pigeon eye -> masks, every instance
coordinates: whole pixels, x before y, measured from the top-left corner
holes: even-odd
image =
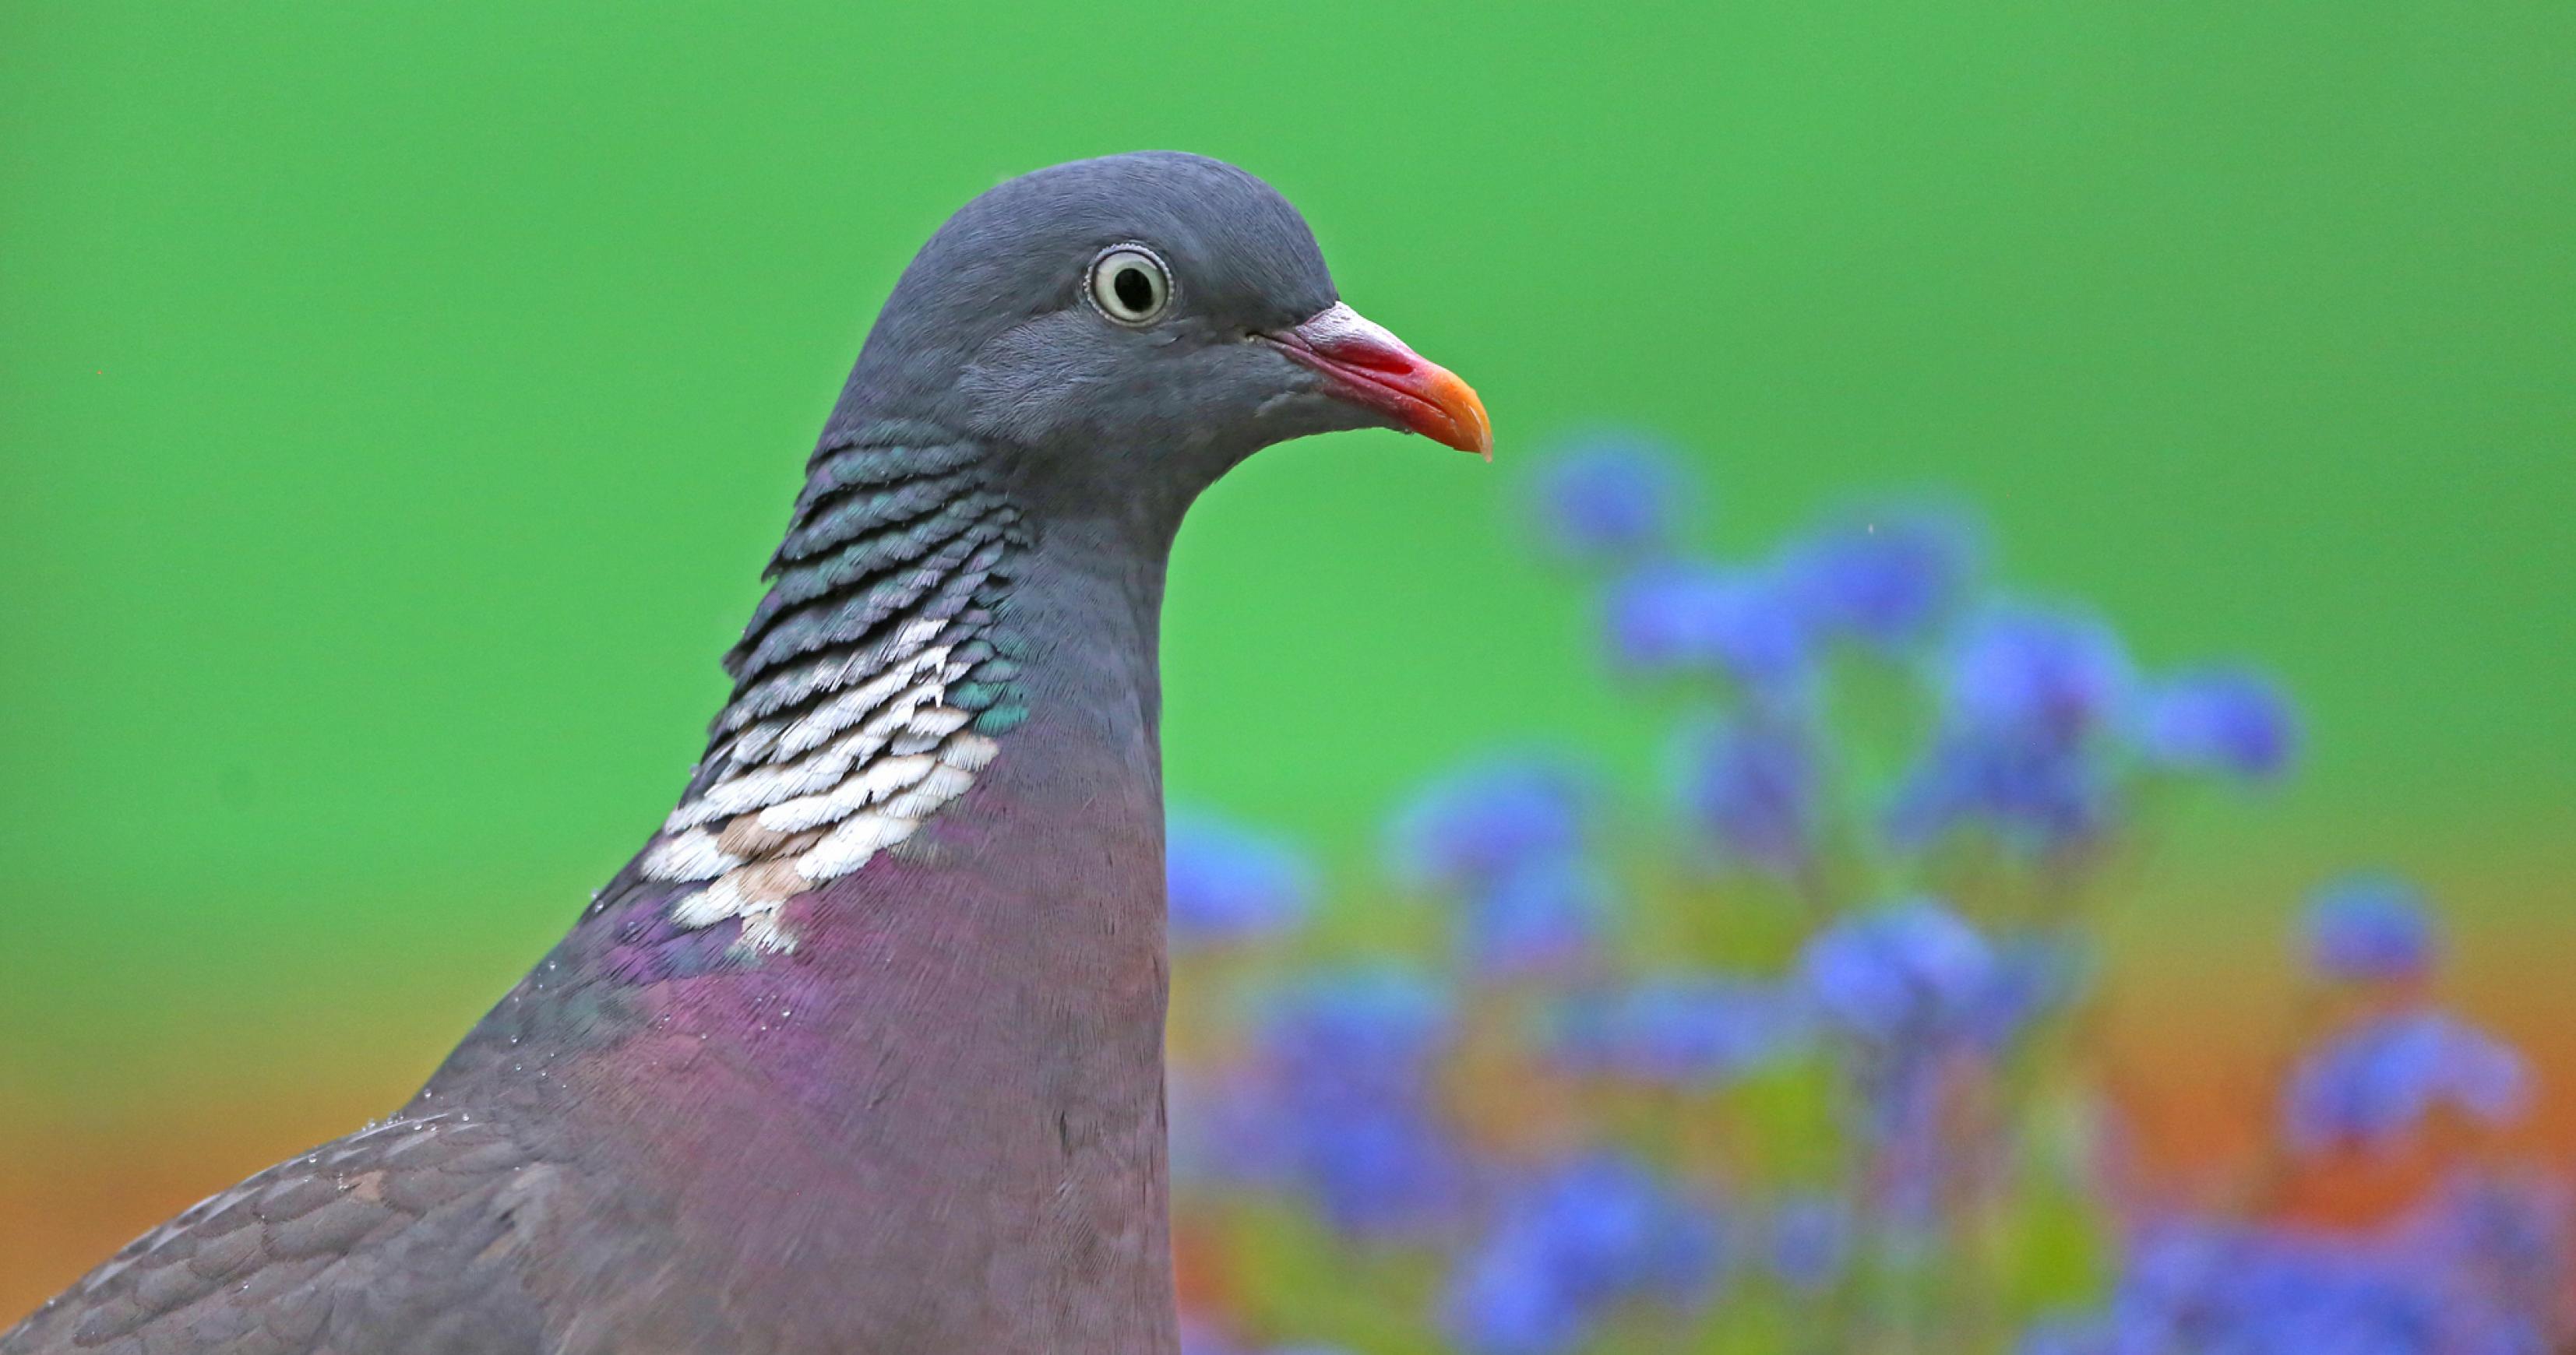
[[[1172,289],[1169,274],[1160,259],[1139,245],[1121,245],[1105,251],[1092,264],[1089,285],[1093,301],[1108,318],[1124,325],[1141,325],[1153,322],[1167,309]]]

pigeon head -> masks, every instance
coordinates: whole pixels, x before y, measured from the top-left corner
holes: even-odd
[[[1296,209],[1260,179],[1217,160],[1151,151],[1065,164],[1006,181],[963,207],[927,242],[906,270],[869,337],[833,424],[889,415],[926,420],[972,436],[1013,457],[1019,482],[1153,500],[1156,487],[1190,495],[1257,448],[1306,434],[1369,426],[1407,429],[1469,452],[1490,453],[1490,430],[1481,404],[1465,383],[1342,303],[1311,232]]]
[[[687,932],[739,920],[738,945],[752,954],[793,948],[788,901],[856,872],[964,795],[1025,721],[1065,730],[1110,731],[1107,774],[1143,778],[1135,795],[1157,865],[1141,889],[1161,901],[1159,797],[1145,762],[1156,706],[1152,647],[1169,547],[1193,498],[1256,449],[1305,434],[1370,426],[1411,430],[1472,453],[1490,451],[1484,408],[1464,383],[1342,303],[1312,235],[1294,207],[1252,175],[1200,156],[1146,152],[1056,166],[998,185],[961,209],[919,250],[882,310],[812,460],[762,601],[725,664],[736,687],[682,803],[638,862],[642,878],[683,886],[668,915]],[[1120,799],[1087,778],[1078,787],[1086,807]],[[1041,780],[1056,774],[1042,755],[1017,764]]]

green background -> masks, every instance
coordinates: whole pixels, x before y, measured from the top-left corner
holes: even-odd
[[[1578,741],[1644,770],[1658,725],[1595,672],[1586,599],[1530,557],[1510,513],[1522,466],[1570,429],[1605,420],[1669,432],[1705,463],[1715,541],[1747,550],[1855,492],[1931,488],[1985,510],[2009,581],[2099,603],[2150,663],[2242,654],[2283,674],[2309,713],[2308,771],[2269,802],[2207,806],[2180,826],[2133,928],[2181,968],[2274,949],[2282,903],[2337,863],[2386,861],[2426,877],[2491,955],[2567,955],[2576,841],[2576,144],[2576,6],[2550,3],[1762,3],[1418,10],[1380,3],[1038,11],[995,6],[0,3],[0,919],[0,1299],[31,1301],[167,1208],[395,1101],[644,836],[680,786],[810,442],[875,308],[916,244],[959,202],[1011,173],[1112,149],[1181,146],[1243,163],[1303,205],[1350,301],[1477,385],[1499,430],[1496,468],[1389,434],[1353,434],[1267,453],[1208,496],[1183,534],[1167,618],[1168,754],[1176,794],[1296,831],[1349,874],[1405,785],[1496,738]]]

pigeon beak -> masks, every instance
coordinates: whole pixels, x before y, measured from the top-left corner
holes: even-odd
[[[1473,389],[1448,370],[1421,357],[1395,335],[1340,302],[1288,329],[1256,336],[1324,377],[1333,396],[1389,417],[1400,427],[1447,445],[1492,460],[1492,434],[1487,414]]]

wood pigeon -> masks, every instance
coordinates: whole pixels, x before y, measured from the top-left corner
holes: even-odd
[[[1471,388],[1341,302],[1309,228],[1288,201],[1247,172],[1192,154],[1138,153],[1066,164],[1005,182],[960,209],[920,250],[889,297],[824,428],[756,611],[724,662],[734,687],[677,807],[553,948],[394,1115],[220,1192],[146,1234],[0,1339],[0,1354],[591,1355],[608,1352],[1171,1355],[1177,1347],[1166,1199],[1163,1038],[1166,980],[1157,628],[1170,543],[1192,498],[1260,447],[1313,433],[1380,425],[1490,456],[1490,424]]]

